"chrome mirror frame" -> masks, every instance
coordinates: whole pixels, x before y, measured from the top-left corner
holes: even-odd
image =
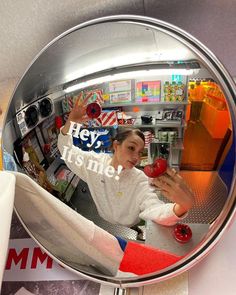
[[[168,23],[152,18],[141,16],[125,15],[112,16],[104,17],[85,22],[63,33],[51,42],[39,53],[25,72],[18,84],[12,97],[13,99],[17,89],[33,64],[50,46],[59,40],[73,32],[87,27],[93,25],[112,22],[129,23],[140,25],[144,25],[153,29],[157,29],[171,36],[182,43],[199,57],[201,61],[214,75],[221,86],[227,100],[232,122],[233,130],[233,138],[235,138],[236,122],[236,87],[234,82],[225,68],[212,52],[196,39],[192,36],[184,31]],[[233,221],[236,210],[236,170],[235,165],[230,189],[227,200],[221,213],[217,219],[212,225],[208,233],[203,242],[183,259],[174,265],[159,272],[137,277],[120,278],[102,277],[94,275],[89,275],[79,271],[59,261],[65,267],[74,272],[78,273],[88,279],[98,282],[124,288],[129,287],[138,287],[150,283],[155,283],[178,275],[192,267],[207,255],[221,238],[228,227]],[[55,259],[51,253],[41,245],[31,233],[27,230],[27,226],[24,224],[24,220],[17,214],[26,229],[32,237],[47,253]],[[234,155],[236,155],[235,141],[233,142]],[[10,109],[9,114],[14,110]],[[6,120],[10,117],[7,115]],[[17,208],[14,209],[17,213]]]

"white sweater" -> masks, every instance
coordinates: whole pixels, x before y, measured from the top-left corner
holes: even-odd
[[[64,151],[64,159],[67,166],[72,171],[88,184],[92,197],[96,205],[99,215],[106,220],[114,224],[118,224],[126,226],[131,226],[137,224],[141,219],[150,220],[163,225],[173,225],[181,219],[174,214],[173,208],[174,204],[170,203],[166,204],[159,200],[155,191],[149,184],[148,177],[140,170],[136,168],[122,170],[119,176],[119,180],[116,180],[115,177],[109,177],[98,169],[91,169],[91,163],[95,161],[98,165],[100,167],[106,168],[110,163],[112,159],[110,155],[103,153],[98,154],[92,151],[88,152],[81,149],[73,145],[72,137],[69,135],[64,135],[60,132],[58,139],[58,147],[62,156]],[[71,155],[69,159],[68,155],[68,151],[71,150]],[[69,147],[66,155],[65,152],[65,147]],[[79,165],[79,161],[83,164]]]

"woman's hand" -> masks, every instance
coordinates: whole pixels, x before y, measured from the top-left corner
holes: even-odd
[[[70,113],[68,119],[70,121],[72,121],[76,123],[81,123],[85,122],[89,120],[89,118],[86,113],[87,102],[89,98],[83,100],[79,97],[78,97],[73,108]]]
[[[82,123],[87,121],[90,120],[86,113],[86,109],[88,100],[90,98],[83,100],[79,97],[78,97],[73,108],[70,113],[68,119],[65,124],[63,128],[62,127],[62,132],[63,134],[67,134],[69,130],[71,121],[77,123]]]
[[[192,208],[194,203],[194,197],[193,193],[184,180],[174,169],[167,168],[166,173],[152,180],[152,184],[156,186],[161,192],[165,197],[171,201],[176,203],[174,207],[174,211],[177,216],[181,216],[182,215]]]

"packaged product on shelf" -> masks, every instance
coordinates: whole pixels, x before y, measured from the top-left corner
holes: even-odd
[[[84,92],[83,99],[88,99],[88,102],[93,103],[91,102],[96,102],[101,105],[104,103],[103,94],[103,90],[101,89],[92,89],[94,90],[89,90]]]
[[[102,127],[103,126],[111,126],[118,125],[117,116],[117,112],[115,111],[102,111],[102,112],[98,119],[100,119]]]
[[[118,103],[127,102],[131,102],[131,91],[125,91],[127,92],[123,92],[111,93],[110,96],[110,103]]]
[[[175,92],[176,96],[176,101],[183,101],[184,99],[184,90],[185,86],[184,85],[180,80],[177,85],[176,94]]]
[[[174,111],[173,109],[164,109],[163,112],[163,120],[172,120],[172,116]]]
[[[168,140],[168,132],[166,131],[159,131],[159,141],[162,142],[167,142]]]
[[[124,112],[117,112],[117,117],[119,126],[120,125],[133,125],[135,121],[135,118],[131,117],[133,116],[128,115]]]
[[[174,110],[172,116],[172,120],[177,120],[181,121],[183,118],[184,114],[183,110]]]
[[[120,80],[118,81],[113,81],[108,83],[108,89],[109,93],[119,92],[130,91],[131,91],[131,80]]]
[[[164,86],[164,101],[171,101],[171,91],[172,93],[171,89],[171,86],[169,81],[165,81]]]
[[[69,113],[72,109],[74,107],[75,103],[77,100],[78,99],[82,99],[83,97],[83,92],[80,92],[79,94],[72,96],[65,96],[65,98],[63,98],[61,102],[63,114]]]
[[[66,97],[62,99],[61,103],[63,114],[69,113],[70,111],[69,103],[68,102],[68,98]]]
[[[153,135],[152,131],[145,131],[143,132],[145,139],[145,148],[147,148],[152,141],[153,143],[154,137],[154,133]]]
[[[159,139],[159,129],[155,128],[154,133],[155,131],[155,137],[154,135],[155,139]]]
[[[163,110],[158,110],[155,117],[157,121],[158,120],[162,120],[163,118]]]
[[[176,101],[176,95],[178,88],[178,87],[175,81],[172,81],[171,86],[171,101]]]
[[[149,146],[149,154],[150,162],[151,162],[155,161],[153,160],[160,157],[168,160],[170,153],[170,144],[166,142],[167,143],[159,142],[151,142]]]
[[[152,124],[153,122],[153,117],[150,115],[142,115],[141,118],[141,123],[145,125],[146,124]]]
[[[184,99],[184,91],[185,87],[183,83],[180,81],[179,80],[177,84],[176,81],[172,81],[171,84],[169,81],[165,81],[164,86],[164,101],[173,101],[171,102],[179,101],[183,101]]]
[[[169,131],[168,134],[168,142],[173,143],[176,141],[177,137],[177,131]]]
[[[178,134],[177,130],[172,129],[168,128],[169,129],[165,128],[164,129],[158,130],[156,136],[157,134],[156,138],[160,141],[158,142],[168,142],[173,144],[177,139],[178,135]]]
[[[139,102],[160,102],[161,98],[161,81],[157,80],[159,81],[147,81],[137,82],[136,85],[136,101]]]
[[[180,121],[183,119],[183,110],[173,109],[163,109],[163,115],[162,117],[164,121],[174,120],[175,122],[175,120]]]

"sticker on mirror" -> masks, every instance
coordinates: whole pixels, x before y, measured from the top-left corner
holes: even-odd
[[[103,134],[96,132],[94,129],[93,131],[86,129],[82,129],[81,131],[81,127],[83,127],[81,124],[77,123],[71,121],[70,127],[68,133],[66,134],[72,135],[76,138],[80,138],[83,141],[87,141],[89,137],[90,139],[91,143],[87,143],[87,147],[92,147],[96,142],[96,144],[95,148],[99,148],[101,146],[102,142],[98,140],[97,139]]]
[[[102,143],[101,141],[97,140],[101,134],[102,133],[98,133],[95,131],[91,131],[87,129],[85,129],[81,130],[82,125],[78,123],[72,122],[71,121],[70,128],[67,134],[69,135],[73,135],[73,137],[79,138],[83,141],[87,141],[90,136],[91,141],[92,142],[87,144],[88,147],[92,147],[96,142],[96,148],[100,147]],[[89,159],[86,168],[89,170],[99,174],[105,174],[108,178],[115,177],[116,180],[119,180],[119,175],[121,172],[123,168],[121,165],[118,165],[117,170],[112,166],[110,165],[104,165],[98,161],[94,159]],[[63,150],[61,154],[61,159],[67,162],[68,163],[72,163],[73,150],[71,147],[64,145]],[[78,167],[80,167],[85,164],[84,163],[84,159],[82,154],[78,154],[80,155],[76,155],[74,162]]]

